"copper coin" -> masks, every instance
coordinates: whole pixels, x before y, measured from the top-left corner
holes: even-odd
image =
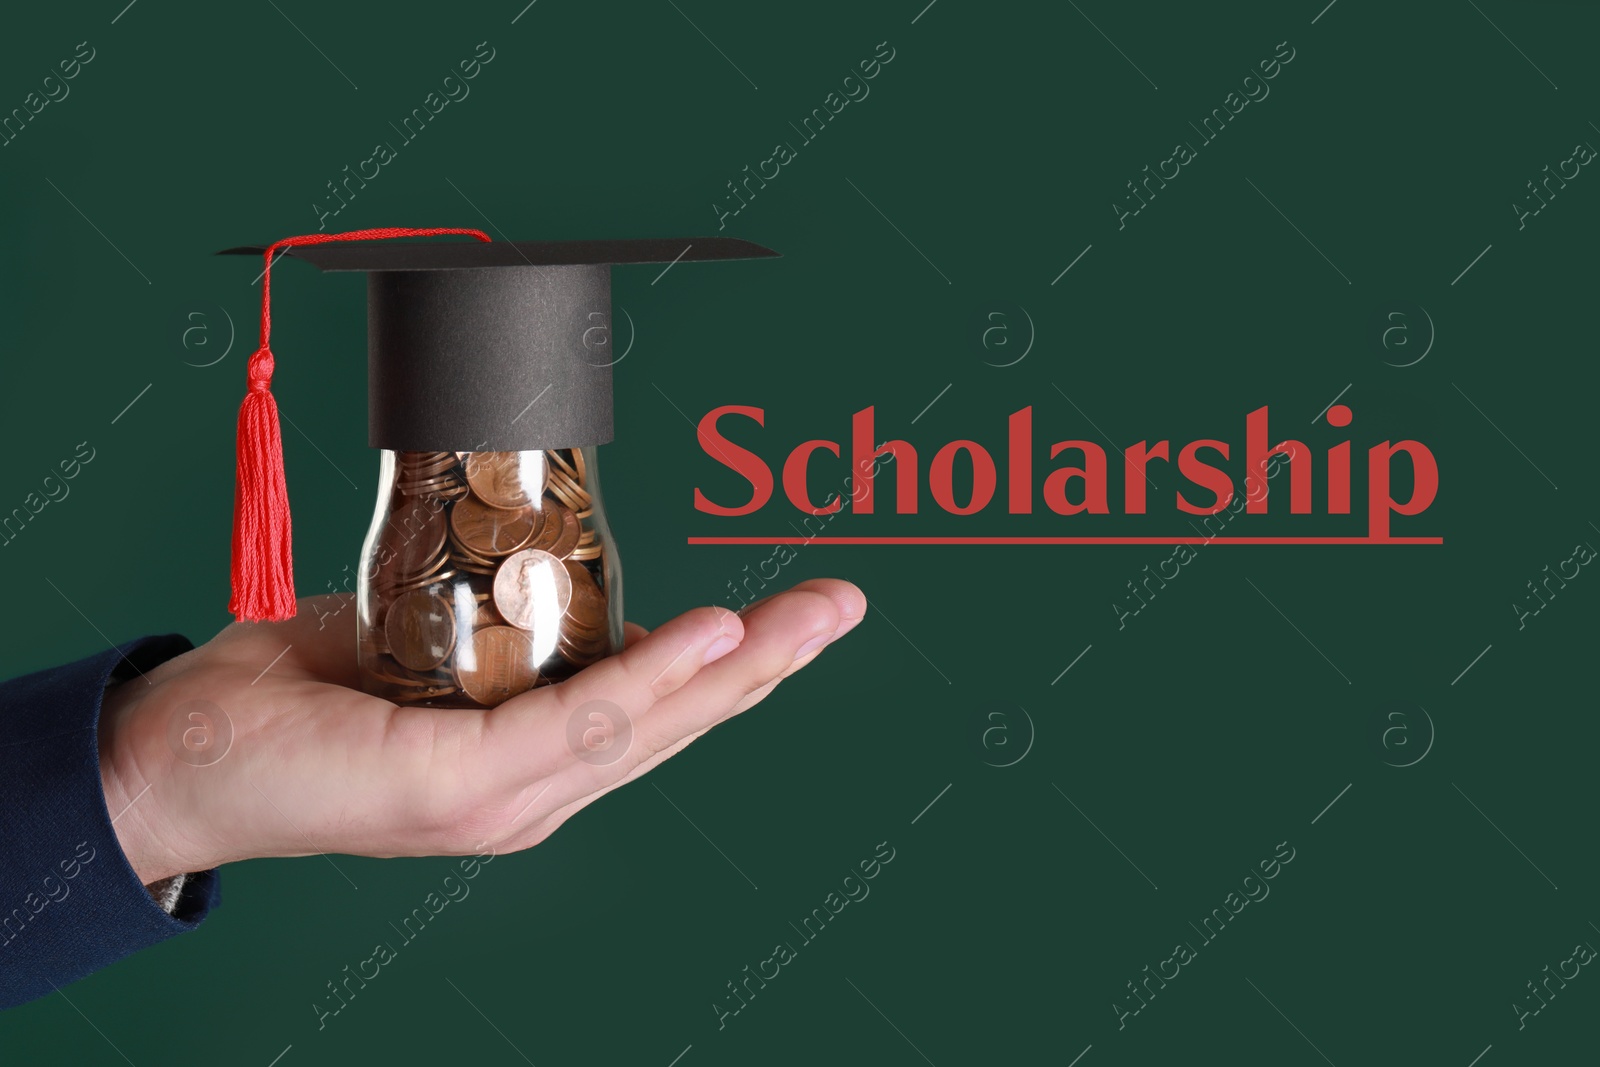
[[[394,592],[397,598],[415,591],[426,590],[437,593],[442,592],[447,586],[450,580],[456,577],[456,572],[453,568],[401,586]]]
[[[491,557],[479,554],[466,547],[452,529],[448,541],[448,555],[458,560],[483,565],[493,566],[496,561]]]
[[[574,478],[578,477],[578,470],[569,459],[570,451],[566,452],[559,450],[547,450],[546,457],[552,467]]]
[[[609,640],[609,627],[604,625],[591,628],[578,625],[570,616],[563,620],[558,643],[581,645],[604,643]]]
[[[571,592],[567,615],[578,627],[588,630],[595,630],[605,625],[607,618],[607,599],[586,568],[581,563],[566,559],[563,565],[569,576]]]
[[[365,666],[365,670],[374,678],[386,684],[406,688],[424,688],[440,683],[411,674],[390,656],[384,655],[377,658]]]
[[[425,477],[436,474],[455,466],[459,461],[453,452],[399,452],[396,458],[401,471]]]
[[[421,495],[430,494],[451,497],[464,495],[468,491],[466,486],[462,484],[452,475],[443,475],[416,481],[400,481],[397,485],[398,492],[408,495]]]
[[[426,500],[406,498],[392,513],[379,536],[378,563],[386,576],[392,576],[392,580],[418,576],[434,569],[448,533],[448,521],[442,509],[430,506]]]
[[[552,476],[547,485],[547,492],[562,504],[573,511],[585,511],[589,506],[588,496],[561,476]]]
[[[564,509],[559,505],[545,499],[536,506],[540,508],[539,515],[539,525],[534,534],[525,547],[536,548],[547,551],[559,540],[563,524],[561,513]]]
[[[497,508],[518,509],[526,506],[543,493],[546,479],[546,466],[543,452],[477,452],[469,456],[465,465],[467,480],[472,489],[485,503]]]
[[[556,540],[548,551],[559,559],[563,559],[572,554],[577,545],[582,532],[580,521],[572,511],[558,505],[550,505],[558,510],[561,526]]]
[[[557,650],[563,659],[579,667],[589,666],[607,657],[610,651],[609,641],[582,645],[574,644],[564,640],[558,643]]]
[[[405,667],[418,671],[428,671],[441,665],[453,650],[456,638],[454,615],[445,599],[422,588],[401,594],[387,611],[384,630],[392,656]]]
[[[537,549],[525,549],[506,559],[495,576],[494,603],[507,622],[520,629],[547,634],[557,626],[569,607],[573,594],[571,577],[557,556]]]
[[[538,680],[538,673],[533,661],[533,645],[528,633],[508,626],[490,626],[475,631],[467,644],[455,658],[455,676],[461,689],[477,703],[492,707],[517,694],[533,688]]]
[[[511,510],[494,507],[470,496],[456,503],[451,512],[450,525],[464,547],[482,556],[505,556],[526,545],[539,527],[541,516],[530,507]]]
[[[360,627],[360,650],[376,655],[389,652],[387,639],[380,624],[375,622],[369,623],[364,621]]]

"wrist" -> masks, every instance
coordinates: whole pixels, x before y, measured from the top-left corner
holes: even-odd
[[[122,853],[142,884],[149,885],[200,869],[186,861],[173,845],[180,840],[161,811],[162,790],[122,754],[127,747],[120,743],[128,730],[132,714],[150,687],[137,680],[110,685],[103,694],[98,734],[101,784],[106,809]]]

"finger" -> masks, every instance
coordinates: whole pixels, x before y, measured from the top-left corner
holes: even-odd
[[[751,663],[721,682],[722,689],[753,687],[731,706],[715,707],[698,697],[699,681],[716,668],[707,667],[675,694],[660,700],[655,707],[686,700],[696,716],[683,734],[662,736],[657,722],[648,716],[643,730],[631,717],[616,725],[626,730],[627,751],[599,766],[585,766],[591,753],[575,752],[580,763],[558,788],[538,797],[548,816],[536,816],[515,827],[505,844],[508,849],[527,848],[545,839],[568,818],[603,795],[632,781],[683,750],[721,721],[757,703],[783,679],[811,661],[825,645],[852,629],[863,617],[865,598],[849,583],[822,580],[804,583],[791,592],[775,595],[756,612],[753,604],[744,642],[724,663],[748,654],[764,662]],[[844,605],[847,616],[832,615],[832,630],[827,627],[829,604]],[[823,645],[802,654],[800,650],[816,642],[819,633],[824,639]],[[683,728],[681,721],[669,727],[673,732]],[[777,676],[758,681],[777,670]]]
[[[621,653],[597,663],[557,686],[532,691],[512,698],[485,714],[481,751],[487,755],[486,777],[492,782],[516,786],[555,772],[576,761],[566,736],[568,719],[593,702],[634,721],[658,699],[674,691],[708,663],[737,648],[745,630],[739,618],[727,609],[708,607],[693,610],[666,623],[648,636],[640,637]]]
[[[631,622],[626,622],[624,626],[624,648],[631,647],[639,640],[649,635],[650,630]]]
[[[864,594],[854,584],[836,579],[821,578],[808,580],[797,585],[793,589],[822,593],[834,601],[840,612],[840,624],[833,637],[835,642],[862,622],[868,605]],[[773,691],[780,682],[805,667],[830,645],[832,641],[794,661],[780,676],[746,696],[734,709],[734,715],[758,703]],[[770,601],[771,597],[766,597],[748,604],[741,612],[741,616],[746,617]]]
[[[555,810],[546,816],[521,827],[504,844],[505,850],[514,851],[529,847],[542,841],[576,813],[611,792],[631,783],[692,744],[712,728],[708,727],[676,742],[665,751],[656,754],[634,768],[623,777],[591,792],[586,792]]]
[[[737,650],[704,668],[674,693],[663,696],[642,719],[634,719],[634,749],[629,755],[629,770],[682,740],[731,716],[745,698],[780,679],[800,659],[804,659],[828,643],[840,629],[841,620],[835,599],[823,593],[808,589],[783,593],[754,611],[744,621],[744,638]]]
[[[866,598],[859,588],[852,583],[843,580],[830,578],[817,578],[803,581],[794,586],[791,592],[807,591],[822,594],[833,601],[839,615],[841,628],[836,636],[840,636],[863,618],[867,608]],[[747,618],[760,607],[770,602],[770,596],[747,605],[740,613],[741,617]]]
[[[842,617],[838,630],[827,644],[806,655],[799,658],[778,678],[749,694],[735,706],[734,714],[740,713],[764,700],[781,682],[804,668],[862,621],[865,615],[857,615],[853,617]],[[860,605],[865,606],[865,600],[862,596]]]
[[[728,714],[695,730],[640,760],[629,760],[633,765],[624,776],[567,803],[542,820],[520,829],[509,848],[524,848],[541,841],[579,810],[610,792],[636,780],[685,749],[720,722],[757,704],[768,695],[784,680],[814,660],[825,646],[794,659],[780,675],[755,689],[739,700]],[[792,592],[806,591],[820,593],[842,605],[848,614],[842,617],[829,645],[854,628],[864,616],[865,599],[854,586],[832,580],[820,579],[799,584]],[[746,610],[754,616],[758,605],[766,605],[775,598],[770,597],[746,606]],[[766,620],[746,619],[752,625]],[[637,738],[629,737],[630,747]],[[774,596],[786,597],[787,593]]]

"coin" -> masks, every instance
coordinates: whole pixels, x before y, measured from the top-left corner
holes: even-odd
[[[533,645],[528,633],[508,626],[490,626],[474,631],[469,642],[470,652],[464,651],[455,658],[455,677],[461,689],[477,703],[492,707],[517,694],[533,688],[538,680],[538,673],[533,661]]]
[[[558,641],[557,650],[562,658],[579,667],[588,666],[606,657],[611,651],[609,640],[605,638],[582,642],[571,640],[564,636]]]
[[[418,481],[397,483],[397,488],[400,493],[407,495],[433,495],[453,498],[465,495],[468,491],[468,487],[460,482],[452,475],[446,474]]]
[[[492,601],[481,602],[477,604],[471,626],[476,629],[488,626],[501,625],[506,625],[506,621]]]
[[[546,481],[546,467],[543,452],[478,452],[470,455],[465,464],[467,480],[474,493],[492,507],[518,509],[526,506],[543,493]]]
[[[391,653],[401,665],[416,671],[428,671],[443,664],[454,648],[456,636],[454,615],[445,599],[424,589],[418,589],[403,594],[391,605],[386,615],[384,630]]]
[[[580,521],[572,511],[559,505],[550,505],[557,510],[561,525],[556,541],[548,550],[554,556],[563,559],[570,555],[576,547],[582,532]]]
[[[577,467],[573,465],[569,458],[571,450],[548,450],[545,454],[551,466],[555,469],[573,478],[579,477],[579,472]]]
[[[391,601],[385,614],[383,624],[378,630],[391,656],[410,672],[427,673],[441,666],[448,657],[455,644],[454,614],[446,599],[437,592],[440,586],[426,586],[401,591]]]
[[[396,451],[387,516],[369,561],[370,618],[363,618],[360,659],[369,690],[401,705],[495,706],[517,692],[559,682],[618,650],[612,639],[612,599],[605,581],[610,543],[600,535],[597,490],[582,448],[521,453]]]
[[[554,545],[560,534],[562,524],[557,505],[548,500],[542,500],[535,506],[539,509],[538,516],[538,524],[534,534],[524,547],[537,548],[548,551],[550,547]]]
[[[423,477],[431,476],[454,467],[459,461],[456,455],[450,452],[427,452],[406,451],[397,453],[397,464],[402,472]]]
[[[394,590],[397,597],[413,591],[427,589],[435,592],[439,592],[447,588],[450,580],[456,576],[456,570],[452,568],[430,574],[422,578],[407,583]]]
[[[464,562],[492,568],[496,562],[495,558],[475,552],[466,546],[452,528],[448,541],[448,554],[458,562]]]
[[[572,485],[562,476],[552,475],[546,487],[548,494],[552,496],[567,508],[576,512],[585,510],[588,506],[587,495],[573,489]]]
[[[398,505],[390,516],[380,536],[377,558],[383,576],[388,576],[393,581],[416,577],[434,568],[448,533],[448,521],[443,510],[432,506],[423,499],[412,499]]]
[[[546,632],[549,627],[557,625],[567,611],[573,595],[572,578],[557,556],[538,549],[525,549],[508,558],[501,565],[494,580],[494,604],[509,624],[524,630]]]
[[[588,631],[599,631],[605,627],[607,620],[607,599],[583,564],[567,559],[562,563],[569,577],[571,593],[566,617],[577,628]]]
[[[381,654],[367,667],[373,676],[384,683],[401,688],[410,689],[426,688],[440,683],[434,679],[420,677],[409,672],[390,656]]]
[[[450,513],[450,526],[466,549],[483,556],[505,556],[526,545],[538,528],[540,517],[530,506],[511,510],[491,506],[473,496],[456,502]]]

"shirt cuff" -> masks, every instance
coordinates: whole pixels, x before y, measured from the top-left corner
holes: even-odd
[[[189,876],[185,874],[179,874],[145,886],[153,900],[169,915],[174,914],[184,886]]]

